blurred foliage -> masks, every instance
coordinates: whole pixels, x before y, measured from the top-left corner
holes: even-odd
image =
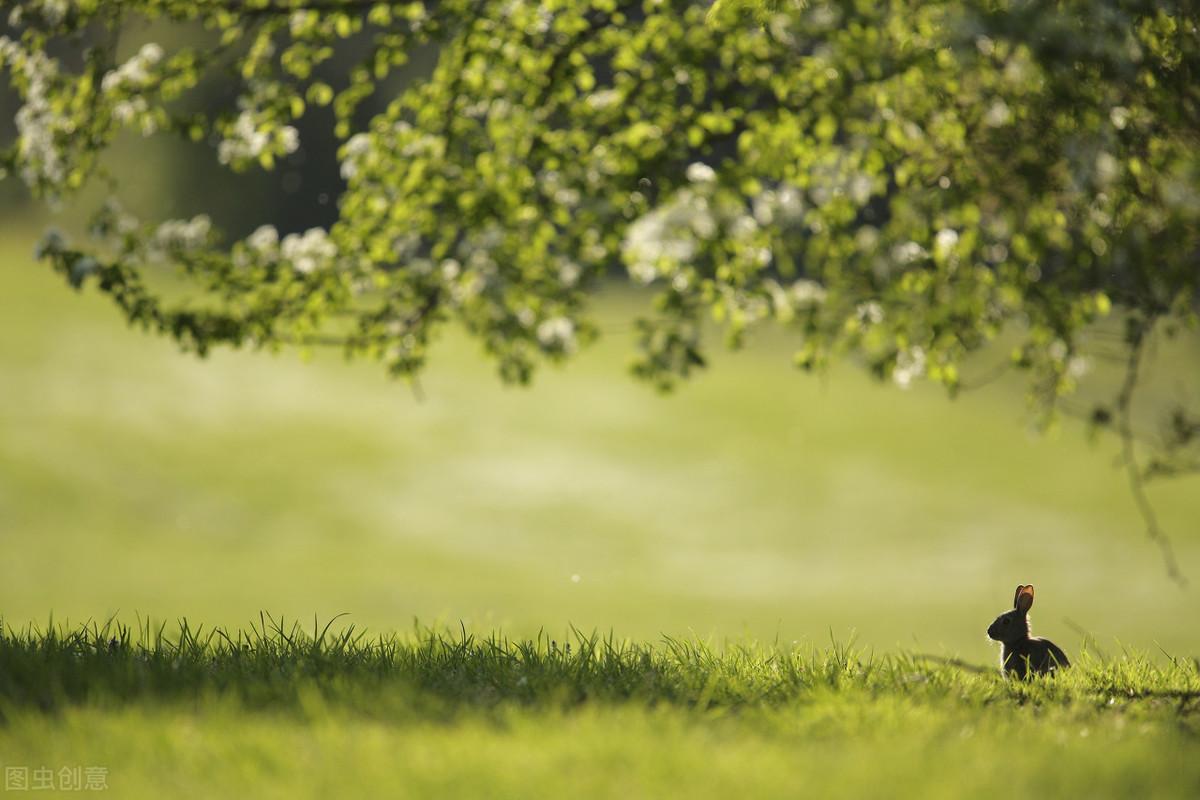
[[[0,165],[52,203],[98,178],[113,188],[83,245],[50,234],[40,251],[76,287],[93,280],[132,322],[167,334],[201,355],[215,345],[329,344],[382,360],[393,375],[414,376],[439,325],[456,319],[483,343],[506,381],[527,382],[539,360],[562,360],[598,333],[586,314],[588,293],[618,264],[637,282],[659,287],[654,313],[636,322],[641,352],[634,372],[664,389],[706,363],[702,320],[712,315],[736,347],[752,327],[772,320],[797,332],[796,364],[818,370],[839,354],[856,353],[878,375],[904,385],[924,376],[957,391],[962,359],[1012,325],[1022,331],[1012,364],[1027,371],[1036,405],[1048,420],[1087,365],[1081,332],[1118,305],[1130,354],[1127,388],[1091,415],[1126,436],[1140,352],[1149,330],[1195,327],[1200,279],[1200,36],[1192,4],[1138,0],[786,3],[727,0],[713,7],[681,0],[452,0],[431,4],[317,0],[131,0],[34,0],[12,5],[0,60],[23,99],[16,138]],[[239,173],[272,169],[301,145],[296,120],[330,106],[345,189],[335,225],[282,236],[269,225],[236,242],[221,241],[207,216],[144,223],[121,208],[116,177],[97,169],[98,157],[121,130],[208,142],[219,165]],[[137,19],[203,28],[207,43],[167,50],[154,42],[122,55],[119,36]],[[363,125],[355,113],[415,51],[438,47],[433,73],[400,91]],[[1171,474],[1196,468],[1197,414],[1181,408],[1168,428],[1175,433],[1150,471]],[[188,109],[187,94],[214,74],[239,87],[230,105],[212,114]],[[190,293],[183,299],[153,283],[161,265],[179,265]],[[349,49],[356,61],[333,81],[319,67]]]

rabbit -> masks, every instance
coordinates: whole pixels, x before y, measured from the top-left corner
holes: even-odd
[[[1023,679],[1032,674],[1053,674],[1057,669],[1069,667],[1070,663],[1064,651],[1049,640],[1031,636],[1028,614],[1034,599],[1034,587],[1030,585],[1018,585],[1014,599],[1014,609],[998,616],[988,629],[987,634],[991,639],[1002,643],[1001,665],[1005,675]]]

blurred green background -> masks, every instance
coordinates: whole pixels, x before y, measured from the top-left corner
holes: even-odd
[[[347,621],[381,631],[439,622],[518,635],[579,627],[652,640],[662,634],[816,642],[852,637],[869,646],[953,653],[980,663],[996,656],[983,631],[1020,581],[1038,586],[1033,628],[1075,652],[1086,629],[1111,653],[1122,643],[1150,650],[1200,652],[1197,591],[1170,583],[1132,502],[1112,439],[1091,443],[1071,420],[1047,437],[1032,434],[1019,378],[1001,380],[952,401],[931,385],[906,391],[873,382],[851,365],[813,378],[791,369],[786,342],[766,336],[741,354],[719,354],[710,370],[674,396],[659,397],[624,372],[633,345],[629,317],[646,299],[615,288],[603,296],[597,313],[606,336],[565,368],[543,370],[531,389],[504,388],[473,342],[451,333],[437,346],[419,398],[371,364],[346,364],[338,357],[219,352],[205,362],[178,354],[172,344],[128,329],[100,297],[73,293],[31,255],[45,219],[22,214],[18,203],[5,209],[0,234],[0,561],[0,613],[7,625],[110,617],[244,626],[264,610],[307,622],[348,611]],[[1149,490],[1188,576],[1200,583],[1199,484],[1184,479]],[[1195,342],[1158,351],[1148,395],[1195,392]],[[963,371],[968,378],[1005,359],[999,348]]]

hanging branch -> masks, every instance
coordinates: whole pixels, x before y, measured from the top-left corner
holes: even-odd
[[[1123,381],[1116,399],[1117,428],[1122,444],[1121,461],[1127,471],[1131,492],[1139,512],[1143,519],[1147,536],[1157,545],[1161,553],[1168,577],[1182,588],[1189,582],[1180,569],[1170,540],[1160,525],[1157,514],[1146,493],[1145,476],[1138,465],[1136,454],[1136,441],[1132,419],[1132,408],[1147,337],[1155,323],[1156,317],[1152,316],[1144,320],[1131,321],[1129,331],[1129,352]]]

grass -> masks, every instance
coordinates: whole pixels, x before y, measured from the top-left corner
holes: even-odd
[[[1029,435],[1019,383],[1003,379],[951,402],[931,386],[904,392],[871,382],[850,366],[813,380],[789,370],[787,344],[768,336],[737,356],[715,356],[713,369],[672,398],[659,398],[625,376],[629,311],[642,297],[610,294],[597,311],[606,338],[563,370],[544,370],[531,390],[503,389],[473,344],[453,332],[440,342],[423,383],[424,402],[371,366],[224,351],[203,362],[180,356],[169,343],[126,330],[100,297],[73,294],[29,258],[34,233],[17,224],[0,232],[0,594],[0,764],[107,767],[113,796],[847,796],[1195,796],[1200,790],[1195,702],[1200,544],[1194,483],[1156,484],[1152,496],[1194,586],[1183,591],[1166,580],[1105,439],[1092,444],[1071,421],[1049,436]],[[1062,644],[1078,667],[1052,683],[1007,684],[991,672],[997,654],[982,632],[1021,581],[1038,585],[1034,630]],[[1154,399],[1196,395],[1195,348],[1163,349],[1152,370]],[[345,612],[323,637],[270,619],[328,619]],[[989,351],[964,376],[985,375],[1004,354]]]
[[[374,637],[349,627],[315,626],[311,632],[264,617],[259,626],[241,631],[125,627],[119,624],[4,631],[0,638],[0,749],[7,763],[104,765],[110,787],[121,796],[204,797],[244,792],[251,785],[259,796],[454,796],[458,797],[593,796],[846,796],[998,797],[1033,791],[1040,796],[1191,797],[1200,789],[1200,664],[1183,658],[1164,663],[1131,653],[1113,660],[1082,653],[1073,669],[1053,679],[1013,683],[985,670],[904,653],[874,654],[850,646],[784,647],[747,644],[717,648],[699,641],[667,639],[657,646],[576,632],[570,641],[508,639],[431,629]]]

